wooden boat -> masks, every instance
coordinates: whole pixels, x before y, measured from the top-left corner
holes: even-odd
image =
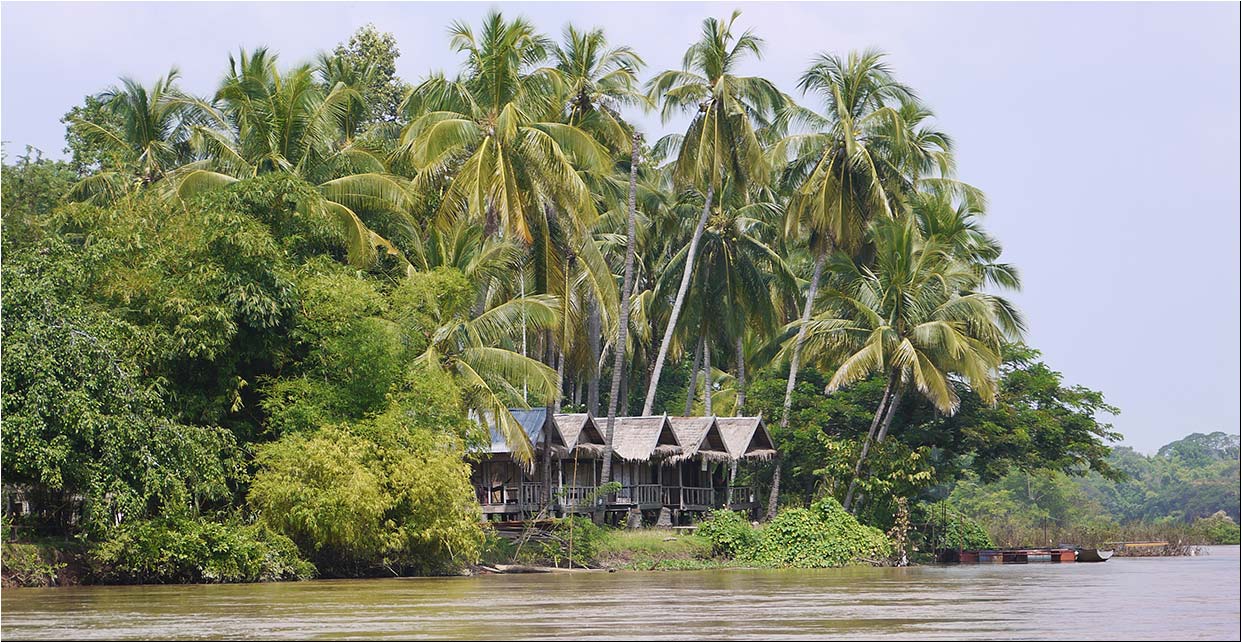
[[[1076,558],[1077,562],[1105,562],[1113,556],[1115,550],[1109,550],[1093,548],[1082,548],[1078,550]]]

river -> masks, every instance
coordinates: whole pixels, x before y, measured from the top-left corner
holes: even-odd
[[[789,638],[940,639],[1240,639],[1239,547],[1211,547],[1208,557],[1115,559],[1101,564],[966,565],[826,570],[724,570],[681,572],[631,572],[339,581],[238,585],[88,587],[3,590],[0,636],[6,639],[374,639],[724,639]]]

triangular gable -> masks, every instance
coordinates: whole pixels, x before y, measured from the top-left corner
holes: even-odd
[[[557,424],[547,412],[547,408],[536,408],[532,409],[508,409],[526,434],[536,452],[542,451],[544,444],[544,432],[548,432],[548,440],[553,451],[564,451],[566,447],[566,442]],[[504,453],[512,453],[510,448],[494,422],[489,422],[489,426],[491,441],[491,453],[499,454]]]

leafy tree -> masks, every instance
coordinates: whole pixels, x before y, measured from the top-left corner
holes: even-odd
[[[163,400],[161,382],[143,376],[155,360],[159,338],[151,330],[133,324],[91,304],[85,294],[102,248],[79,249],[56,238],[9,255],[3,266],[5,293],[3,300],[3,412],[4,416],[3,469],[6,483],[28,486],[48,512],[40,519],[52,530],[71,524],[80,498],[87,531],[97,534],[121,522],[165,512],[174,513],[230,498],[229,480],[238,474],[234,437],[214,426],[196,426],[171,419]]]
[[[331,55],[332,65],[339,69],[348,69],[358,73],[360,102],[366,109],[365,117],[357,121],[360,128],[377,123],[393,123],[399,120],[399,108],[411,86],[396,75],[396,60],[401,56],[394,34],[379,31],[373,24],[368,24],[356,30],[347,43],[339,43]]]

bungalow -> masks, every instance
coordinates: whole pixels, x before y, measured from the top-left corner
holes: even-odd
[[[730,453],[730,466],[728,496],[726,502],[729,507],[735,510],[754,511],[760,507],[761,501],[754,486],[739,486],[735,484],[738,463],[770,460],[777,455],[774,442],[761,417],[718,417],[717,422]]]
[[[616,417],[614,422],[612,479],[622,484],[621,490],[609,496],[606,503],[609,510],[658,510],[662,507],[661,477],[664,467],[660,466],[661,462],[682,452],[682,445],[668,417],[668,415]]]
[[[584,513],[600,507],[611,512],[659,512],[681,516],[724,506],[742,510],[758,508],[758,499],[752,488],[733,485],[738,463],[771,458],[776,454],[771,437],[760,418],[637,416],[615,418],[611,477],[622,489],[603,498],[595,497],[601,478],[605,439],[603,422],[587,414],[549,414],[546,409],[510,409],[534,448],[534,460],[525,466],[517,464],[503,437],[494,426],[490,432],[490,444],[474,458],[471,480],[485,517],[516,518],[546,511],[553,514]]]
[[[720,506],[724,503],[728,480],[726,467],[731,457],[715,417],[673,417],[669,420],[679,440],[683,444],[682,453],[669,459],[663,479],[663,506],[682,512],[701,512]]]

